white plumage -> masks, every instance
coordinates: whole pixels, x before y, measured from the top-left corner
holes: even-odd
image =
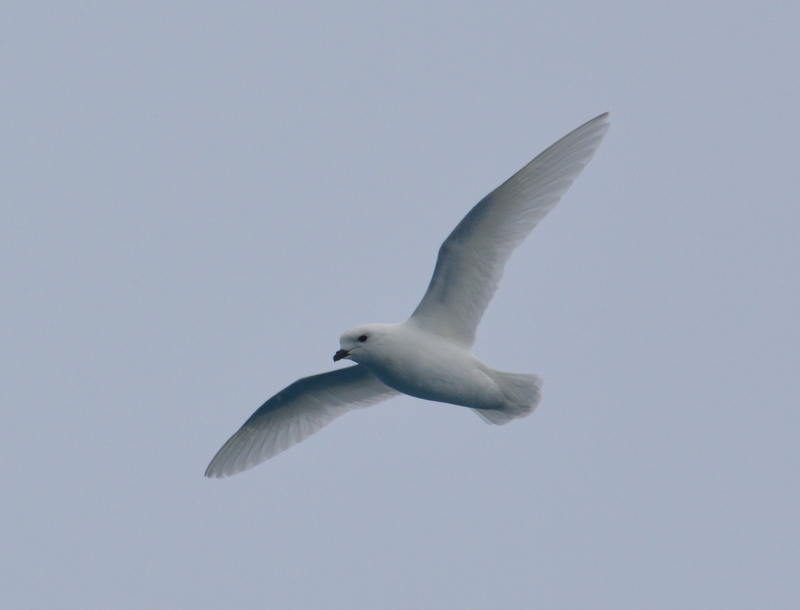
[[[347,358],[358,363],[354,366],[300,379],[265,402],[216,454],[204,474],[209,477],[226,477],[253,467],[306,438],[347,411],[376,404],[399,393],[473,408],[487,423],[502,424],[531,413],[540,400],[541,379],[534,375],[505,373],[491,369],[471,353],[477,327],[501,279],[504,266],[513,251],[555,205],[594,154],[609,126],[606,113],[584,124],[548,148],[472,208],[442,244],[432,279],[422,300],[409,319],[397,324],[368,324],[343,333],[335,360]]]

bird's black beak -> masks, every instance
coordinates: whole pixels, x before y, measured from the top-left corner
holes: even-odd
[[[336,362],[348,356],[349,354],[349,350],[340,349],[335,353],[333,357],[333,361]]]

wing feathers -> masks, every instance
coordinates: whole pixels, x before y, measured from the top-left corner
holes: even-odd
[[[498,285],[506,262],[513,251],[560,199],[594,154],[608,128],[608,112],[586,123],[551,146],[482,200],[466,215],[441,246],[433,276],[425,295],[412,316],[423,327],[467,346],[474,344],[476,328]]]
[[[253,467],[274,456],[306,438],[349,410],[370,406],[394,396],[398,393],[381,382],[364,367],[358,365],[300,379],[265,402],[223,446],[212,460],[205,473],[207,477],[224,477],[233,475]]]

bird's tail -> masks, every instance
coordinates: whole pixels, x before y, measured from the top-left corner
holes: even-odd
[[[473,409],[486,423],[498,425],[506,424],[512,420],[530,415],[540,402],[541,398],[541,388],[544,380],[534,374],[519,374],[507,373],[493,370],[492,375],[501,389],[506,400],[504,404],[496,409]]]

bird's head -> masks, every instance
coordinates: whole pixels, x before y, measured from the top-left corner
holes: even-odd
[[[368,362],[371,357],[379,353],[385,345],[390,334],[389,325],[381,324],[368,324],[346,331],[340,338],[340,348],[332,358],[335,362],[345,358],[360,363]]]

